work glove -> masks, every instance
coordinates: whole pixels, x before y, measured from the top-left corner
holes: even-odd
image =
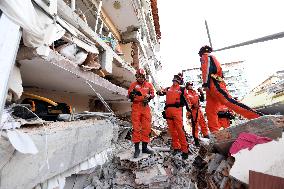
[[[132,102],[133,101],[135,96],[135,92],[133,90],[131,93],[130,91],[129,98]]]
[[[160,96],[164,95],[164,92],[161,90],[157,91],[156,94]]]
[[[150,100],[150,97],[152,97],[148,94],[144,96],[143,103],[144,106],[147,106]]]

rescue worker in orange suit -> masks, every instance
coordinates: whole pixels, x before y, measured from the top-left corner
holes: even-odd
[[[202,74],[203,83],[203,87],[206,92],[206,101],[207,99],[206,108],[206,112],[208,123],[209,130],[212,132],[218,131],[220,127],[218,120],[218,108],[220,105],[224,105],[230,109],[248,119],[252,119],[260,117],[262,114],[239,102],[232,98],[232,96],[227,92],[226,85],[223,79],[223,75],[221,66],[218,60],[214,56],[210,54],[212,52],[212,48],[208,46],[203,46],[198,53],[200,57]]]
[[[231,121],[231,120],[235,118],[235,116],[234,116],[232,111],[227,108],[226,106],[222,105],[221,105],[218,110],[218,121],[220,126],[219,130],[221,128],[225,128],[223,129],[230,127]]]
[[[150,108],[148,104],[149,101],[154,98],[154,89],[152,84],[146,81],[146,74],[144,69],[138,69],[135,76],[137,81],[132,83],[131,84],[128,90],[128,96],[132,102],[132,111],[131,115],[133,131],[132,132],[132,140],[135,146],[134,158],[138,157],[140,153],[139,145],[142,141],[142,153],[153,154],[153,151],[147,148],[147,146],[150,141],[151,125],[151,113]]]
[[[173,155],[175,155],[182,150],[182,154],[181,154],[183,159],[187,159],[188,158],[189,150],[189,146],[187,140],[185,131],[183,127],[183,108],[186,104],[185,99],[185,92],[186,94],[185,88],[180,86],[182,84],[183,80],[182,76],[180,75],[174,75],[174,77],[172,81],[173,82],[172,86],[165,89],[157,92],[157,94],[161,96],[166,95],[166,102],[164,115],[163,115],[167,122],[169,132],[171,136],[172,140]],[[187,105],[187,109],[189,108]]]
[[[202,134],[203,134],[204,138],[209,138],[208,133],[208,129],[202,112],[200,106],[200,101],[204,102],[204,96],[203,92],[199,87],[198,92],[193,89],[193,83],[189,82],[187,82],[185,86],[187,90],[186,97],[187,101],[189,102],[192,110],[187,112],[187,117],[191,119],[192,131],[192,133],[194,140],[196,146],[199,146],[199,141],[198,137],[199,131],[198,126],[200,126]]]

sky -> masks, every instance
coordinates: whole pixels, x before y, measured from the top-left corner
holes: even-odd
[[[209,27],[213,49],[217,49],[234,44],[276,33],[284,31],[284,13],[283,9],[284,5],[284,0],[240,0],[236,1],[228,0],[204,0],[200,1],[194,0],[158,0],[158,6],[161,30],[162,36],[160,42],[160,52],[163,68],[158,75],[161,81],[167,85],[171,83],[172,76],[182,70],[200,66],[198,52],[201,46],[209,44],[204,22],[207,20]],[[284,47],[284,38],[255,44],[224,51],[213,53],[221,63],[244,60],[245,62],[247,79],[250,87],[252,89],[278,70],[284,70],[284,59],[282,59]]]

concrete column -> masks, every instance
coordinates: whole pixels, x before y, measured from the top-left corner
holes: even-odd
[[[71,7],[72,11],[75,11],[76,7],[76,0],[71,0]]]
[[[98,25],[100,17],[102,6],[102,0],[100,0],[97,10],[97,14],[95,27],[94,31],[97,32]]]
[[[7,89],[9,77],[14,64],[19,45],[19,43],[21,38],[21,34],[20,27],[14,23],[4,14],[3,14],[0,17],[0,69],[0,121],[1,119],[2,113],[5,103],[8,87]]]
[[[113,62],[113,57],[110,51],[106,50],[102,55],[102,59],[101,66],[103,70],[110,74],[112,73],[112,68],[113,70],[112,66]]]

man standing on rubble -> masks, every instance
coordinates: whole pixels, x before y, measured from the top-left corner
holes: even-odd
[[[140,68],[136,72],[135,76],[137,81],[132,83],[131,84],[128,90],[128,95],[129,99],[133,102],[132,107],[132,111],[131,115],[133,131],[132,134],[132,140],[135,145],[134,159],[138,157],[140,153],[139,145],[142,141],[142,153],[153,154],[153,151],[147,148],[148,143],[150,142],[151,124],[151,112],[150,108],[148,104],[149,101],[154,98],[154,89],[152,84],[146,81],[146,74],[145,70]]]
[[[191,109],[191,110],[187,112],[187,117],[191,119],[192,131],[192,133],[194,140],[196,146],[199,146],[199,136],[198,138],[199,131],[198,126],[202,127],[201,128],[201,131],[204,138],[209,138],[208,133],[208,129],[202,112],[200,106],[200,101],[203,102],[204,100],[204,94],[201,88],[198,88],[198,92],[193,89],[193,83],[191,82],[187,82],[185,86],[187,90],[186,97],[187,101],[190,103]]]
[[[178,153],[180,151],[182,151],[182,158],[187,160],[189,152],[188,150],[189,146],[187,140],[185,131],[183,127],[183,106],[186,105],[185,96],[185,92],[186,94],[185,88],[180,86],[182,84],[183,80],[182,76],[183,75],[179,74],[178,75],[174,75],[174,77],[172,81],[173,82],[172,86],[165,89],[157,92],[157,94],[161,96],[166,95],[166,102],[164,115],[163,115],[166,120],[168,125],[168,129],[172,139],[172,146],[174,151],[174,155]],[[188,105],[187,108],[189,108]]]
[[[215,132],[219,130],[220,126],[218,120],[218,108],[220,105],[224,105],[230,109],[248,119],[252,119],[260,117],[262,114],[256,111],[234,99],[232,97],[228,92],[226,88],[226,85],[223,79],[223,75],[221,66],[217,59],[213,55],[209,54],[212,52],[212,48],[208,46],[203,46],[199,51],[199,53],[201,64],[203,87],[206,92],[206,98],[207,102],[206,105],[206,113],[208,121],[208,126],[211,132]]]

